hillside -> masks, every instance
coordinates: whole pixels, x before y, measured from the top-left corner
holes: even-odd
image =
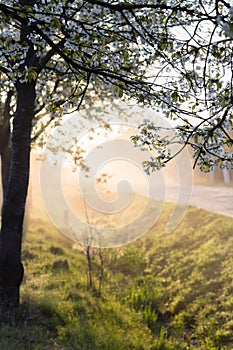
[[[193,349],[206,350],[233,349],[233,219],[190,207],[181,225],[172,234],[164,233],[164,228],[173,206],[167,205],[159,220],[150,232],[139,240],[122,248],[103,250],[89,250],[89,256],[91,263],[88,268],[87,250],[62,236],[46,220],[31,218],[28,224],[23,247],[23,259],[26,273],[22,289],[21,306],[14,320],[2,316],[0,334],[0,350],[23,350],[46,349],[117,350],[131,349],[150,350],[186,350]],[[90,265],[91,269],[91,284],[90,281]]]

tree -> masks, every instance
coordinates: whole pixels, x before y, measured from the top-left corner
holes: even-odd
[[[211,1],[145,0],[124,2],[95,0],[39,0],[1,0],[0,5],[0,61],[1,83],[0,90],[1,100],[5,101],[9,92],[13,90],[12,108],[14,112],[12,127],[12,148],[7,186],[2,207],[2,222],[0,240],[0,293],[2,309],[18,306],[20,285],[23,277],[23,267],[21,261],[21,249],[24,213],[28,184],[31,140],[42,132],[50,124],[59,119],[64,112],[79,108],[99,98],[130,98],[142,105],[157,108],[170,118],[177,118],[184,123],[177,126],[176,139],[170,140],[168,136],[160,137],[152,124],[147,122],[141,127],[142,134],[133,138],[136,143],[161,152],[145,163],[145,169],[158,168],[173,157],[167,149],[170,142],[189,144],[194,148],[196,161],[206,167],[208,153],[216,157],[215,162],[232,162],[232,153],[218,154],[216,143],[230,147],[233,143],[227,128],[232,127],[232,66],[232,8],[228,2],[223,0]],[[47,121],[40,124],[42,113],[50,115]]]
[[[197,0],[191,3],[187,1],[182,1],[179,7],[178,2],[173,1],[173,7],[167,13],[167,17],[162,16],[160,29],[164,31],[163,38],[158,48],[163,51],[158,54],[162,59],[158,57],[154,69],[155,82],[160,83],[154,103],[161,112],[173,122],[172,130],[157,126],[150,120],[146,120],[139,127],[139,134],[131,136],[134,143],[143,149],[154,151],[154,156],[144,162],[144,170],[149,173],[164,166],[183,150],[185,146],[190,146],[193,153],[194,162],[193,167],[198,165],[202,171],[207,172],[213,170],[216,166],[226,170],[233,167],[233,154],[232,149],[233,141],[232,130],[233,122],[232,113],[233,99],[232,78],[233,8],[230,1],[205,1]],[[180,145],[175,154],[170,151],[173,144]],[[168,2],[158,2],[166,7]]]

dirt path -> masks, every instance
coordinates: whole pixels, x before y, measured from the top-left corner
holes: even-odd
[[[233,217],[233,188],[229,187],[220,187],[198,186],[194,186],[191,199],[191,204],[201,208],[225,215]]]
[[[203,209],[210,211],[228,216],[233,217],[233,187],[217,187],[196,185],[192,189],[191,199],[190,200],[190,204]],[[175,201],[177,194],[177,188],[174,186],[169,186],[166,197],[168,201]]]

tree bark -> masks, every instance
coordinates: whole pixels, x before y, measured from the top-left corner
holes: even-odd
[[[2,212],[2,223],[0,237],[0,307],[3,312],[16,307],[19,305],[20,291],[20,287],[23,277],[24,271],[21,259],[21,250],[23,230],[23,224],[25,209],[29,178],[30,148],[31,131],[32,119],[34,114],[35,94],[35,81],[28,83],[18,83],[16,88],[17,92],[17,107],[13,121],[12,142],[12,150],[10,171],[6,195],[4,197]]]
[[[11,152],[11,139],[10,120],[11,116],[10,111],[10,106],[11,98],[13,94],[13,91],[9,91],[5,102],[3,114],[3,119],[0,128],[0,146],[1,168],[2,186],[3,194],[3,198],[5,197],[7,190],[8,183],[9,177],[10,164]]]

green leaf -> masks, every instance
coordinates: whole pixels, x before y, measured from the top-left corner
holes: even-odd
[[[121,98],[123,95],[123,89],[119,89],[118,96]]]
[[[52,18],[50,22],[50,24],[51,26],[56,28],[59,29],[61,28],[61,24],[59,20],[60,19],[54,18]]]
[[[172,98],[176,103],[179,99],[179,95],[177,91],[174,91],[171,95]]]

